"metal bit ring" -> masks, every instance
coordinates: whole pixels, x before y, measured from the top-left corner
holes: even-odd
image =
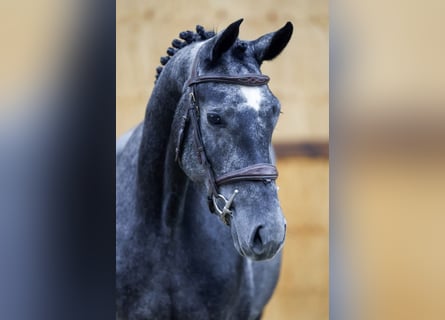
[[[225,224],[229,225],[229,219],[232,215],[232,210],[230,210],[230,208],[236,195],[238,194],[239,190],[235,189],[233,193],[230,197],[231,198],[227,199],[221,194],[213,195],[212,198],[215,209],[217,213],[223,221]],[[218,204],[218,199],[220,199],[224,201],[224,206],[221,210]]]

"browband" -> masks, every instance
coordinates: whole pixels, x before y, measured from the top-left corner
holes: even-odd
[[[201,83],[210,82],[215,82],[231,84],[235,84],[247,86],[256,86],[265,85],[269,82],[270,78],[266,75],[252,74],[244,74],[246,75],[234,76],[225,76],[213,75],[199,76],[191,78],[187,81],[187,86],[189,86]]]

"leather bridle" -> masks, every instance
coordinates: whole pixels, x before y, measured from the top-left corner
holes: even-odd
[[[231,206],[235,197],[239,191],[235,189],[232,195],[227,200],[223,195],[218,192],[218,188],[222,185],[238,181],[261,181],[267,183],[277,179],[278,175],[278,171],[274,165],[267,163],[259,163],[242,168],[216,177],[211,164],[206,154],[203,142],[199,123],[200,111],[199,105],[196,99],[196,95],[197,85],[201,83],[212,82],[231,84],[246,86],[259,86],[266,85],[269,81],[269,77],[261,74],[248,74],[233,76],[214,75],[214,74],[200,76],[198,73],[198,64],[199,50],[192,64],[191,76],[186,83],[185,87],[190,89],[190,107],[186,109],[185,113],[182,117],[176,149],[176,161],[179,161],[181,148],[185,126],[189,120],[193,131],[193,135],[194,143],[198,153],[198,157],[201,164],[206,169],[209,186],[207,198],[210,212],[217,214],[226,225],[230,225],[230,219],[232,216]]]

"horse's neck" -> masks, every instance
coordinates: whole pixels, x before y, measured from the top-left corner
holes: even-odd
[[[153,92],[148,104],[144,122],[144,126],[139,153],[137,175],[137,210],[151,226],[158,226],[162,229],[172,223],[177,214],[181,213],[188,183],[188,179],[175,162],[173,149],[170,145],[170,131],[176,107],[181,96],[181,92],[176,88],[180,86],[172,86],[167,77],[161,77]]]

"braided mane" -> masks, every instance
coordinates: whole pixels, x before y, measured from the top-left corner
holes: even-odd
[[[217,34],[213,31],[206,31],[203,26],[197,24],[196,28],[196,32],[190,31],[191,30],[184,31],[179,34],[179,38],[183,40],[175,39],[171,42],[172,47],[169,47],[166,52],[167,56],[160,57],[161,66],[156,67],[156,77],[155,84],[163,69],[163,66],[165,66],[173,55],[179,50],[188,45],[192,43],[203,41],[213,37]]]

